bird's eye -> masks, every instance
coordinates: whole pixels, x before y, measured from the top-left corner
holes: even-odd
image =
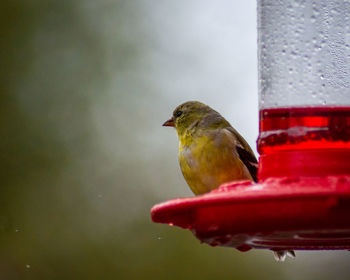
[[[184,113],[182,111],[178,111],[175,113],[175,117],[179,117]]]

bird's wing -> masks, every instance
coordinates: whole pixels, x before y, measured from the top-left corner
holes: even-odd
[[[239,156],[241,160],[245,165],[250,173],[250,174],[255,182],[257,182],[257,169],[258,171],[257,165],[257,161],[254,155],[250,152],[239,146],[236,146],[236,149]]]
[[[226,129],[230,131],[235,137],[237,139],[236,150],[241,160],[247,168],[251,175],[254,181],[257,182],[258,161],[257,160],[254,154],[249,145],[239,133],[232,127],[227,127]]]

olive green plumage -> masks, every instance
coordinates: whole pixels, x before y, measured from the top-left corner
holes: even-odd
[[[205,104],[195,101],[189,101],[179,106],[174,110],[172,118],[165,122],[163,126],[175,126],[179,140],[179,163],[184,177],[192,191],[197,195],[207,192],[218,187],[223,183],[238,180],[256,180],[256,165],[257,161],[250,147],[240,134],[217,112]]]

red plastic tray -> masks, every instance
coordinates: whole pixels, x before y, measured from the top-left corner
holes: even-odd
[[[339,175],[320,177],[278,177],[270,178],[261,183],[255,184],[247,181],[228,183],[209,193],[196,197],[175,199],[155,205],[150,212],[154,222],[172,225],[191,230],[198,239],[213,246],[223,246],[234,247],[244,252],[252,248],[279,250],[285,250],[289,249],[300,250],[327,249],[350,249],[350,176]]]

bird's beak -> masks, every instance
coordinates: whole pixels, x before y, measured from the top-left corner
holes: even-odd
[[[165,122],[162,126],[164,126],[175,127],[174,118],[173,117],[171,118]]]

